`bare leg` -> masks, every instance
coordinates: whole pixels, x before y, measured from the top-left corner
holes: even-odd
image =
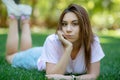
[[[32,43],[31,34],[29,23],[29,19],[26,19],[22,20],[22,30],[21,39],[20,50],[22,51],[28,49],[32,47]]]
[[[16,18],[11,19],[10,17],[9,20],[9,30],[7,39],[6,48],[6,58],[9,63],[11,63],[11,61],[13,57],[12,57],[17,51],[18,53],[18,42],[19,38],[18,33],[18,23]]]

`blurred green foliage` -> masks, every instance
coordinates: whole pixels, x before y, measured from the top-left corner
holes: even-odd
[[[112,29],[116,29],[120,28],[120,11],[119,13],[120,9],[119,7],[120,3],[120,0],[20,0],[20,3],[24,4],[28,4],[32,6],[33,10],[33,12],[31,18],[31,23],[33,26],[36,25],[39,27],[43,26],[46,27],[51,28],[52,26],[52,28],[57,26],[57,22],[61,13],[69,4],[74,3],[79,5],[83,5],[81,6],[85,7],[89,14],[91,20],[92,26],[93,26],[98,29],[105,29],[103,28]],[[6,18],[7,13],[5,5],[0,1],[0,27],[5,27],[6,25],[6,20],[7,16]]]

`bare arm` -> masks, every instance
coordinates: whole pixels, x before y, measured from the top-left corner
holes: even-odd
[[[59,31],[58,34],[58,36],[62,43],[64,44],[65,48],[64,52],[60,60],[57,64],[50,63],[46,63],[46,73],[49,74],[64,74],[67,66],[70,59],[70,57],[72,49],[72,43],[65,39],[64,39],[63,35],[61,31]]]
[[[70,55],[71,51],[69,49],[71,48],[67,48],[64,53],[60,60],[57,64],[47,63],[46,68],[46,73],[49,74],[64,74],[64,73],[66,69],[66,67],[69,61],[70,57]]]
[[[99,75],[100,67],[100,62],[94,62],[96,63],[92,63],[90,69],[90,70],[87,74],[78,76],[76,76],[76,80],[96,80]],[[46,75],[46,77],[50,80],[55,79],[59,80],[63,79],[68,80],[73,80],[71,75],[67,76],[59,74],[53,74],[49,75]]]
[[[60,74],[53,74],[49,75],[46,75],[47,79],[50,80],[73,80],[71,76],[67,76]]]
[[[87,74],[75,77],[79,80],[79,79],[83,79],[87,80],[85,79],[90,80],[96,80],[99,75],[100,71],[100,62],[94,62],[96,63],[91,63],[90,70]]]

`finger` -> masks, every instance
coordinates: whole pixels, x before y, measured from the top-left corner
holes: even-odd
[[[63,37],[63,32],[59,30],[57,33],[58,33],[58,36],[60,40],[61,40],[65,39]]]

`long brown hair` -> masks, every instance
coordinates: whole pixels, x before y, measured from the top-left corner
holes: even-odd
[[[82,43],[84,45],[85,57],[85,63],[87,71],[88,73],[90,69],[91,52],[91,45],[93,42],[93,33],[91,28],[91,24],[86,10],[81,6],[76,4],[70,4],[62,13],[59,20],[58,25],[57,31],[62,29],[62,22],[63,18],[66,13],[71,12],[75,13],[78,18],[80,31],[79,30],[80,41],[79,39],[81,45]]]

